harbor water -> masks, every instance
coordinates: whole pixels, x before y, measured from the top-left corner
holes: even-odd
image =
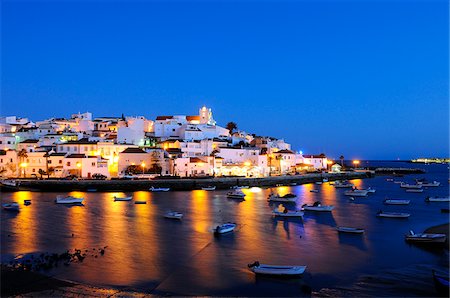
[[[242,190],[246,194],[245,201],[226,199],[227,190],[209,191],[200,190],[172,192],[156,192],[138,191],[133,193],[93,192],[52,193],[22,191],[1,194],[1,203],[20,202],[20,213],[1,211],[1,262],[8,262],[16,258],[44,253],[62,253],[69,249],[79,249],[88,254],[83,262],[53,268],[43,272],[54,277],[102,287],[125,288],[158,295],[263,296],[310,296],[311,292],[326,296],[436,296],[431,273],[432,269],[448,273],[449,263],[448,249],[440,247],[429,248],[406,243],[403,236],[410,231],[422,232],[429,227],[449,222],[448,213],[441,213],[441,208],[449,208],[448,203],[425,202],[426,196],[449,196],[448,165],[436,164],[427,165],[396,162],[372,162],[363,162],[361,166],[416,167],[425,169],[426,173],[401,177],[381,176],[350,181],[358,188],[374,187],[377,192],[365,198],[350,199],[343,194],[346,189],[338,189],[327,183],[275,187],[271,189],[252,188]],[[335,205],[333,212],[305,212],[303,219],[280,219],[272,217],[272,210],[281,206],[267,201],[270,191],[282,194],[293,193],[298,196],[296,204],[285,205],[292,210],[319,200],[323,205]],[[300,278],[292,279],[260,278],[248,270],[247,265],[257,260],[265,264],[290,265],[307,265],[306,273]],[[423,193],[408,193],[394,182],[387,182],[386,177],[415,184],[415,178],[441,182],[441,186],[425,188]],[[55,204],[56,195],[69,195],[85,198],[83,206],[68,206]],[[213,236],[213,228],[224,222],[236,222],[238,226],[235,232],[217,237]],[[380,211],[407,212],[412,215],[407,219],[377,218],[376,213]],[[335,229],[336,225],[363,228],[366,232],[361,235],[339,234]],[[385,198],[412,200],[408,206],[387,206],[382,203]],[[181,221],[163,218],[167,211],[180,211],[185,215]],[[132,202],[115,202],[113,196],[133,196]],[[97,250],[105,247],[105,255],[98,255]],[[134,204],[134,200],[145,200],[147,204]],[[32,204],[24,207],[23,201],[30,199]],[[314,189],[320,192],[309,192]]]

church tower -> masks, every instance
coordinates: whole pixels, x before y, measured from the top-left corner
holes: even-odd
[[[201,124],[217,125],[216,124],[216,122],[213,118],[212,114],[212,110],[208,108],[205,106],[203,106],[203,107],[199,109],[200,123]]]

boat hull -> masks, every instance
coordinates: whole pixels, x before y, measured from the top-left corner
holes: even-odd
[[[344,233],[359,234],[363,234],[365,230],[363,229],[356,228],[344,227],[336,227],[336,230],[340,233]]]
[[[386,200],[385,199],[384,204],[389,205],[406,205],[410,204],[410,200]]]
[[[258,275],[280,276],[297,276],[301,275],[305,272],[306,268],[306,266],[287,266],[265,265],[258,265],[260,266],[255,266],[250,268],[251,271]]]

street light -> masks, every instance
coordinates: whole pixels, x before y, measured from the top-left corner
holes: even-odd
[[[19,165],[22,169],[23,177],[27,176],[25,174],[25,168],[27,167],[27,163],[25,162],[23,162]]]
[[[81,171],[81,163],[79,162],[77,162],[76,165],[78,169],[78,174],[79,172],[78,176],[81,177],[82,176]]]
[[[144,174],[145,164],[144,162],[141,163],[142,169],[142,174]]]
[[[354,160],[353,163],[354,167],[356,168],[360,163],[360,161],[358,160]]]

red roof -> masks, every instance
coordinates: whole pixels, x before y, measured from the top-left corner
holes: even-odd
[[[157,116],[156,120],[164,120],[171,119],[174,117],[172,116]]]
[[[200,121],[200,116],[186,116],[187,121],[191,121],[195,120]]]
[[[190,159],[190,163],[204,163],[206,162],[196,157],[191,157]]]

